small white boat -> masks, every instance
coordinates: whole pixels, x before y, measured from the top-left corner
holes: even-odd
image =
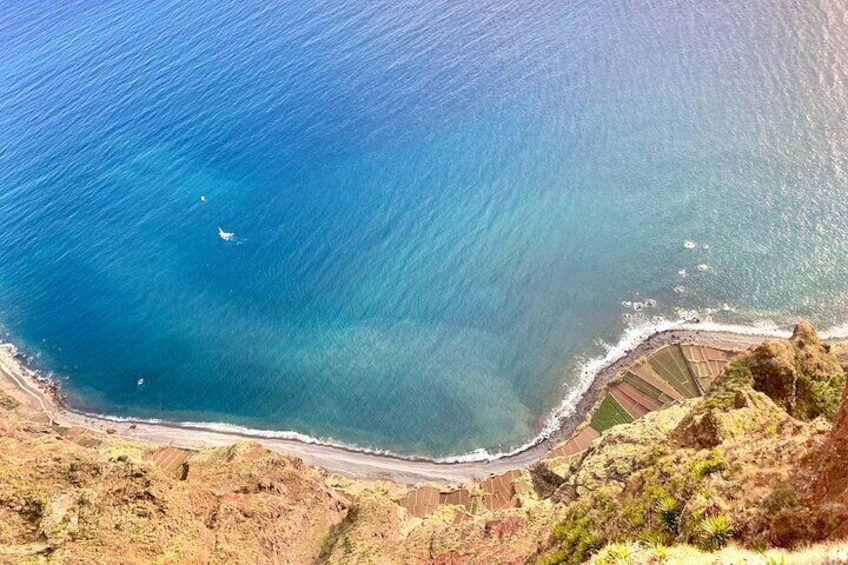
[[[143,378],[141,378],[137,380],[137,386],[141,386],[144,385],[144,381],[145,382]]]
[[[694,249],[696,246],[695,242],[694,242],[690,240],[686,240],[683,244],[683,247],[688,250]]]
[[[201,195],[200,197],[200,201],[202,202],[206,202],[206,198],[205,195]]]
[[[219,225],[218,230],[218,234],[221,239],[225,241],[229,241],[232,240],[235,235],[233,232],[228,232],[224,231]]]

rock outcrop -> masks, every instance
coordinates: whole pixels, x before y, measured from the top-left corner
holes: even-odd
[[[792,416],[805,421],[821,416],[833,418],[840,404],[842,392],[845,387],[845,373],[838,360],[830,351],[830,347],[822,342],[812,325],[807,322],[801,322],[796,327],[790,340],[768,340],[759,346],[748,356],[747,363],[754,380],[754,388],[765,393]]]
[[[634,420],[580,436],[586,441],[561,444],[536,466],[461,485],[401,485],[383,481],[350,480],[311,469],[298,458],[277,454],[251,442],[198,451],[136,443],[112,435],[57,427],[43,414],[27,408],[27,398],[12,388],[0,392],[0,564],[267,563],[359,564],[364,563],[456,564],[583,563],[662,563],[765,562],[762,551],[777,563],[835,563],[848,530],[848,395],[843,395],[848,348],[822,342],[809,324],[799,324],[791,340],[769,340],[731,362],[721,375],[717,369],[697,381],[711,384],[705,397],[686,399],[669,397],[665,405]],[[666,393],[643,386],[644,395]]]
[[[661,548],[689,548],[689,556],[720,549],[730,544],[750,548],[794,548],[807,544],[848,538],[848,396],[842,397],[846,376],[834,349],[821,341],[812,326],[802,322],[789,340],[768,340],[732,362],[704,397],[681,407],[669,408],[630,424],[617,426],[603,433],[580,461],[574,463],[558,493],[564,505],[563,518],[553,531],[548,547],[537,556],[537,563],[579,564],[598,553],[598,563],[629,563],[629,558],[641,553],[643,562],[662,562],[658,555],[631,544],[646,539]],[[791,552],[779,554],[786,563],[794,562]],[[652,417],[674,425],[652,426]]]

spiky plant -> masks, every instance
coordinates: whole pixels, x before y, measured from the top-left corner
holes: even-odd
[[[733,528],[727,517],[723,515],[708,516],[703,519],[700,526],[703,544],[706,549],[713,550],[717,550],[723,548],[726,544],[728,540],[733,534]]]
[[[662,522],[666,529],[672,534],[677,535],[679,530],[679,519],[681,511],[680,505],[676,499],[669,495],[664,495],[657,503],[657,511]]]

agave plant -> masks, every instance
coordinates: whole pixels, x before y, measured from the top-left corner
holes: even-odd
[[[705,517],[701,523],[700,529],[702,533],[704,546],[708,549],[712,550],[716,550],[720,549],[726,545],[727,541],[733,534],[733,528],[727,517],[723,515]]]
[[[673,497],[669,495],[664,495],[657,503],[656,507],[663,524],[670,533],[677,535],[679,528],[679,520],[681,509],[677,500]]]

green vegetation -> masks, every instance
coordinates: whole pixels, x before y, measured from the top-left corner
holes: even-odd
[[[321,539],[321,555],[325,557],[330,555],[333,547],[333,541],[330,532],[327,532]]]
[[[675,498],[667,494],[660,499],[656,506],[658,512],[662,523],[669,533],[675,536],[679,533],[681,506]]]
[[[536,493],[539,498],[548,498],[552,496],[560,485],[564,482],[564,479],[555,473],[546,465],[540,461],[530,467],[530,473],[533,486]]]
[[[793,417],[803,420],[811,420],[819,416],[832,420],[840,404],[846,381],[845,372],[828,345],[822,344],[815,330],[807,323],[800,323],[796,328],[790,340],[768,340],[757,347],[747,360],[752,375],[754,388],[766,394]]]
[[[592,416],[591,423],[591,427],[600,432],[602,432],[616,425],[621,424],[629,423],[634,420],[613,397],[607,394],[599,407]]]
[[[690,375],[687,362],[678,346],[672,346],[659,350],[649,358],[649,363],[656,373],[672,385],[679,393],[688,398],[693,398],[699,396],[700,392],[697,385]]]
[[[764,508],[771,513],[776,513],[782,510],[798,507],[800,503],[794,489],[787,485],[781,485],[777,486],[763,501]]]
[[[597,556],[594,562],[597,565],[624,565],[630,563],[630,559],[633,554],[633,549],[630,545],[623,543],[613,543],[606,546]]]
[[[662,456],[657,458],[643,469],[634,473],[631,485],[636,488],[628,489],[619,499],[621,520],[631,529],[638,530],[645,534],[653,532],[659,534],[666,533],[664,521],[658,513],[658,509],[663,508],[673,511],[674,501],[686,501],[696,485],[689,474],[680,472],[680,464],[675,456]]]
[[[700,479],[712,474],[723,471],[727,468],[727,462],[721,454],[715,450],[711,450],[709,458],[705,460],[700,460],[695,462],[692,467],[692,470],[696,478]]]
[[[11,410],[16,408],[21,405],[18,400],[11,396],[3,392],[0,392],[0,407],[7,410]]]
[[[841,349],[823,344],[809,325],[801,323],[790,340],[768,340],[747,354],[731,361],[703,398],[694,402],[669,428],[669,435],[654,439],[644,421],[607,432],[566,479],[570,501],[565,519],[557,525],[549,550],[541,554],[540,563],[579,563],[594,555],[594,563],[612,565],[644,553],[652,546],[674,550],[679,544],[694,545],[709,551],[722,550],[731,540],[750,547],[762,541],[764,550],[774,543],[782,547],[800,542],[820,540],[821,532],[834,530],[845,515],[830,509],[816,517],[798,495],[798,484],[778,483],[770,493],[745,486],[762,479],[763,469],[783,474],[787,463],[810,457],[810,447],[823,426],[803,423],[817,417],[833,418],[840,406],[847,374],[841,365],[848,361],[848,346]],[[694,379],[670,347],[647,359],[651,370],[669,382],[678,391],[692,396]],[[630,420],[620,403],[607,394],[592,418],[591,427],[601,431]],[[630,370],[621,379],[651,397],[661,399],[662,392]],[[844,357],[837,361],[836,350]]]
[[[591,518],[577,509],[568,512],[564,519],[554,528],[553,537],[555,548],[553,552],[542,558],[541,565],[578,565],[584,562],[587,558],[600,549],[604,542],[595,536],[595,526]]]
[[[727,517],[723,515],[705,517],[701,523],[700,527],[702,534],[702,543],[705,548],[711,550],[718,550],[725,546],[730,537],[733,535],[733,528]]]
[[[696,408],[695,414],[704,414],[715,410],[724,411],[734,408],[737,393],[753,385],[754,379],[747,362],[744,358],[739,358],[730,362],[726,370],[718,377],[709,394]]]
[[[665,404],[670,404],[674,399],[670,397],[652,385],[646,382],[639,377],[628,371],[624,376],[623,381],[633,386],[637,389],[651,397]]]

